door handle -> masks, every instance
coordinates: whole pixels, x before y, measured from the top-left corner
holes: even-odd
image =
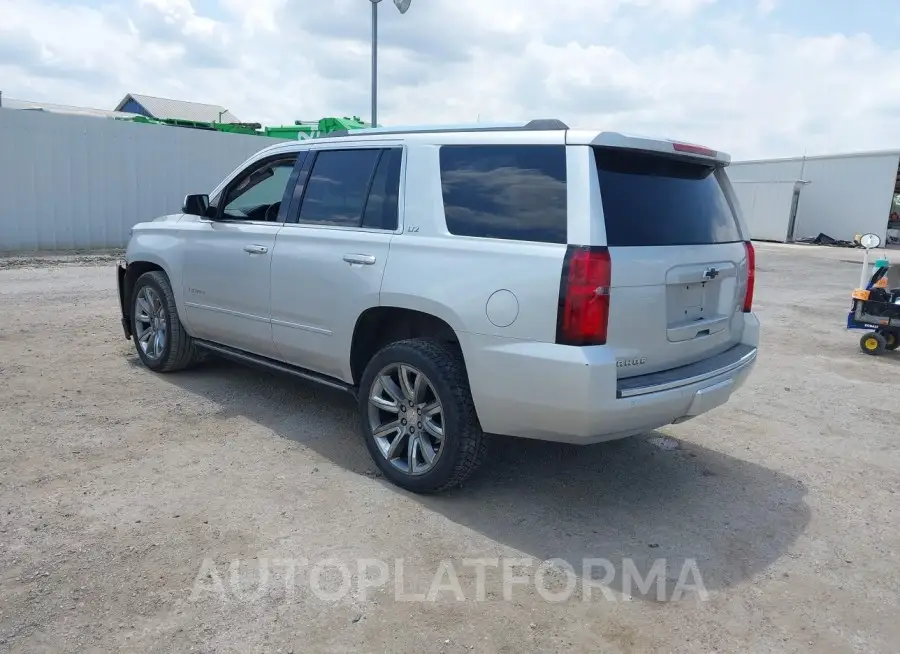
[[[251,244],[249,245],[245,245],[243,248],[244,251],[250,254],[264,254],[268,252],[268,247],[260,245]]]
[[[376,262],[376,257],[372,255],[362,254],[346,254],[342,256],[344,261],[351,264],[372,265]]]

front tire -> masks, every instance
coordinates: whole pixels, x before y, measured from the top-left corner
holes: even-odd
[[[900,347],[900,339],[897,332],[891,331],[893,332],[884,332],[883,334],[885,338],[886,344],[885,349],[888,351],[893,351]]]
[[[188,335],[180,321],[170,283],[165,273],[158,271],[151,271],[140,276],[136,282],[132,293],[131,308],[131,316],[133,340],[139,357],[146,367],[157,372],[171,372],[183,369],[195,362],[197,357],[192,338]]]
[[[461,484],[481,465],[487,456],[488,440],[478,421],[462,356],[457,346],[430,339],[414,338],[389,344],[375,355],[367,366],[360,382],[359,403],[360,427],[370,454],[385,477],[398,486],[416,493],[437,493]]]
[[[875,356],[883,354],[885,352],[887,344],[885,337],[881,334],[877,332],[868,332],[861,337],[860,342],[860,347],[863,352],[870,355]]]

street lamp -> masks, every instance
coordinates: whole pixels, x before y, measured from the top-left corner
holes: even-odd
[[[373,127],[377,127],[377,79],[378,15],[378,5],[382,0],[370,0],[372,7],[371,69],[371,123]],[[401,14],[405,14],[408,10],[412,0],[393,0],[394,4]]]

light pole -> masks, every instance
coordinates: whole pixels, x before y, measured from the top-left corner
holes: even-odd
[[[372,8],[371,64],[371,123],[373,127],[377,127],[377,61],[378,39],[378,5],[382,0],[370,0]],[[405,14],[409,8],[412,0],[392,0],[401,14]]]

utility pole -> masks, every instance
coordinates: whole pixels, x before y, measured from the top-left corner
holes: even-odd
[[[378,48],[378,5],[382,0],[370,0],[371,4],[371,123],[373,127],[377,127],[377,70]],[[393,0],[395,5],[401,14],[405,14],[408,10],[412,0]]]

